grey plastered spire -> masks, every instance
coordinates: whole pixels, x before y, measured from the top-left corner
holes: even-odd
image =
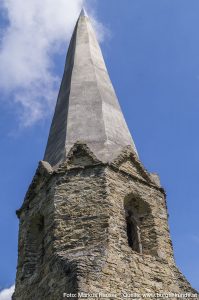
[[[98,42],[90,21],[84,9],[81,12],[72,36],[67,55],[65,68],[52,123],[50,131],[44,159],[54,166],[63,161],[64,161],[71,147],[78,141],[86,143],[96,156],[104,162],[110,161],[116,157],[125,146],[130,145],[137,154],[136,149],[133,141],[120,108],[117,97],[108,74]]]
[[[85,9],[86,8],[82,8],[80,15],[80,17],[83,16],[87,16],[88,17],[87,13]]]

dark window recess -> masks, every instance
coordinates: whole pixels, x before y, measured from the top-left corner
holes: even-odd
[[[139,253],[144,254],[157,256],[157,237],[154,219],[151,209],[150,204],[143,200],[142,198],[132,194],[130,194],[125,197],[124,202],[124,209],[126,221],[126,232],[128,244],[133,250]]]
[[[126,217],[127,233],[128,243],[131,248],[135,251],[142,253],[142,249],[140,233],[140,229],[137,223],[137,221],[135,217],[131,211],[129,210],[127,211],[126,212]]]

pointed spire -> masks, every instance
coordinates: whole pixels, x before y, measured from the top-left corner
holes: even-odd
[[[86,8],[82,8],[80,15],[81,16],[79,17],[84,16],[88,17],[88,15],[85,9]]]
[[[83,8],[75,27],[69,47],[67,55],[65,68],[53,119],[51,126],[47,145],[45,153],[44,160],[54,166],[65,160],[68,153],[72,146],[78,141],[86,143],[93,153],[102,161],[107,162],[115,158],[125,146],[130,145],[137,154],[136,149],[133,141],[120,108],[117,97],[109,77],[99,45],[97,41],[95,33],[90,22],[89,18],[81,18],[87,14]]]

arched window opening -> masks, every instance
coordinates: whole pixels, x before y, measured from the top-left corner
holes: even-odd
[[[25,240],[24,264],[23,267],[23,275],[22,279],[29,276],[33,275],[37,267],[39,267],[43,262],[45,253],[44,240],[44,217],[40,215],[37,216],[31,219],[30,223],[27,230],[27,236]]]
[[[156,255],[157,249],[156,231],[153,216],[151,210],[150,205],[140,197],[131,194],[124,198],[124,206],[126,226],[126,233],[128,245],[132,248],[132,250],[142,254],[147,254]]]
[[[139,252],[137,253],[142,253],[142,246],[141,242],[140,229],[138,224],[138,220],[136,220],[136,218],[131,211],[132,210],[127,210],[126,213],[126,220],[127,232],[128,244],[133,250]]]

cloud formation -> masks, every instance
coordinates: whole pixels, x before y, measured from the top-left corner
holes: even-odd
[[[6,98],[12,99],[16,105],[17,110],[20,118],[20,124],[25,127],[30,126],[47,116],[52,109],[53,104],[56,100],[60,80],[57,76],[54,70],[53,57],[61,51],[65,42],[69,40],[76,21],[82,7],[86,5],[86,0],[31,0],[27,1],[19,0],[2,0],[0,3],[1,15],[3,12],[6,25],[0,33],[1,40],[0,41],[0,88],[4,93]],[[99,33],[103,33],[103,26],[96,22]]]
[[[15,285],[14,287],[14,285],[10,287],[10,288],[2,290],[0,293],[0,300],[11,300],[12,295],[14,292]]]

